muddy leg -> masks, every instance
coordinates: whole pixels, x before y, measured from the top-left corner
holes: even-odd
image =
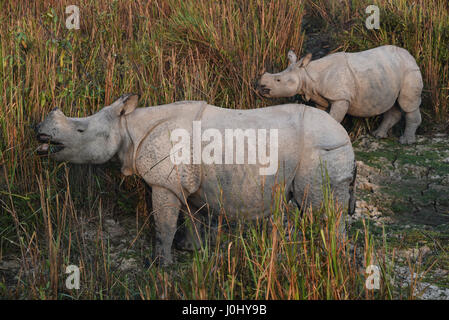
[[[330,114],[337,122],[341,122],[344,118],[344,117],[348,110],[349,106],[349,102],[345,100],[342,100],[332,103]]]
[[[378,138],[386,138],[387,136],[388,131],[401,119],[401,113],[400,109],[396,106],[394,106],[386,112],[384,113],[382,122],[381,123],[377,130],[373,131],[373,135]]]
[[[171,248],[176,230],[177,226],[177,221],[181,204],[178,198],[170,191],[164,188],[154,186],[152,189],[152,203],[154,212],[155,232],[155,257],[161,265],[166,265],[171,264],[173,260],[171,252]]]

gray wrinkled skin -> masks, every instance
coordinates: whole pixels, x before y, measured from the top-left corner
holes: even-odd
[[[285,184],[286,197],[299,204],[318,206],[322,200],[321,163],[326,166],[334,195],[341,207],[349,205],[355,171],[354,154],[350,140],[344,128],[325,112],[299,104],[290,104],[251,110],[233,110],[216,107],[202,102],[186,101],[145,108],[136,108],[138,98],[134,95],[125,95],[89,118],[67,118],[58,110],[52,111],[38,127],[38,139],[63,144],[64,150],[57,152],[46,142],[37,150],[46,151],[57,160],[78,163],[104,163],[117,154],[122,164],[122,173],[126,175],[136,174],[142,177],[152,189],[152,197],[156,235],[155,253],[164,265],[172,262],[171,248],[177,226],[178,215],[182,207],[187,206],[194,212],[207,202],[211,212],[218,214],[222,206],[228,217],[252,219],[269,216],[273,189],[276,183]],[[224,129],[278,129],[278,170],[276,175],[259,176],[260,164],[231,164],[173,165],[168,154],[173,144],[170,140],[170,131],[182,127],[192,134],[192,121],[201,119],[202,129],[215,128],[224,135]]]
[[[290,97],[297,94],[304,95],[307,101],[312,100],[321,108],[326,108],[330,105],[330,115],[340,123],[343,119],[346,113],[358,117],[369,117],[384,114],[383,122],[374,133],[375,137],[383,138],[387,136],[387,131],[401,119],[401,110],[405,112],[406,124],[405,132],[400,139],[400,143],[412,143],[416,142],[415,133],[421,122],[421,115],[419,110],[423,85],[421,73],[415,60],[407,50],[395,46],[388,45],[356,53],[334,53],[320,59],[312,61],[310,53],[297,62],[296,55],[290,50],[288,57],[290,63],[287,69],[277,74],[265,73],[259,81],[259,92],[266,97]],[[395,105],[396,100],[400,108]]]

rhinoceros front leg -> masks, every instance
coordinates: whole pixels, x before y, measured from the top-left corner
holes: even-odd
[[[177,196],[169,190],[157,186],[153,186],[152,191],[152,202],[154,215],[155,229],[155,257],[161,265],[166,265],[171,264],[173,260],[171,252],[171,248],[176,231],[179,212],[181,207],[181,203]]]
[[[347,112],[349,108],[349,102],[345,100],[340,100],[333,102],[331,106],[330,114],[337,122],[341,122],[344,118],[344,117]]]
[[[373,131],[373,135],[378,138],[386,138],[387,136],[388,131],[401,119],[401,112],[397,106],[394,106],[386,112],[384,113],[382,122],[381,123],[377,130]]]
[[[202,247],[202,238],[201,240],[203,226],[203,222],[200,215],[195,208],[191,207],[190,209],[190,213],[186,213],[184,216],[184,220],[183,224],[176,234],[174,242],[176,248],[180,250],[191,251],[197,250]]]

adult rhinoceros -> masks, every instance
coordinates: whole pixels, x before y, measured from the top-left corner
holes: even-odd
[[[255,218],[269,215],[273,189],[276,184],[284,184],[286,197],[299,203],[308,203],[318,206],[322,198],[322,166],[326,166],[333,194],[341,206],[349,206],[351,189],[355,176],[354,154],[350,140],[344,128],[325,112],[299,104],[291,104],[251,110],[232,110],[213,106],[203,102],[185,101],[164,105],[137,109],[138,96],[127,94],[91,116],[83,118],[68,118],[58,109],[54,109],[37,127],[38,139],[42,144],[37,148],[38,153],[48,154],[56,160],[77,163],[102,164],[117,155],[122,165],[122,173],[126,175],[136,174],[142,177],[152,189],[152,198],[156,234],[155,253],[164,265],[172,262],[171,248],[177,226],[178,215],[183,205],[199,208],[207,202],[211,211],[217,213],[223,208],[229,217]],[[194,152],[187,158],[193,162],[178,162],[173,155],[189,151],[173,148],[180,142],[172,137],[174,132],[184,131],[191,137],[197,135],[198,124],[201,125],[202,134],[200,144],[194,141],[188,149]],[[199,164],[193,160],[195,149],[203,148],[203,158],[217,160]],[[241,147],[246,153],[246,162],[236,164],[238,156],[228,154]],[[269,146],[263,150],[249,137],[262,139]],[[227,136],[231,131],[233,139],[218,143],[219,135]],[[272,158],[276,163],[266,162],[268,149]],[[275,170],[261,174],[269,166]],[[245,142],[239,148],[237,140]],[[216,143],[214,148],[210,148],[211,142]],[[307,199],[303,199],[304,193],[308,193]]]
[[[330,115],[340,123],[346,113],[358,117],[369,117],[384,114],[383,122],[374,133],[375,137],[383,138],[387,136],[387,131],[401,119],[401,109],[405,112],[406,126],[404,134],[400,139],[400,143],[412,143],[416,142],[415,133],[421,122],[420,107],[423,84],[420,70],[413,56],[405,49],[389,45],[354,53],[338,52],[316,60],[312,61],[310,53],[298,61],[294,52],[290,51],[288,55],[289,65],[286,70],[275,74],[265,73],[259,81],[259,89],[261,94],[268,97],[290,97],[297,94],[304,95],[307,101],[310,99],[326,109],[331,104]],[[400,108],[395,105],[396,100]]]

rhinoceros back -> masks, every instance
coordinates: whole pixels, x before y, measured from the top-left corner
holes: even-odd
[[[413,57],[404,49],[393,46],[383,46],[373,49],[356,53],[346,53],[348,67],[354,79],[354,92],[348,113],[354,116],[366,117],[382,114],[393,106],[398,97],[403,79],[407,73],[413,70],[419,70]]]

